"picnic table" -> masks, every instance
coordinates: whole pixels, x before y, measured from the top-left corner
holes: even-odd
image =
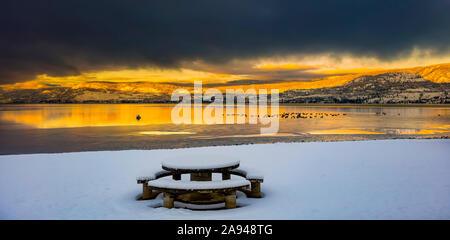
[[[169,159],[162,162],[162,169],[171,172],[174,180],[180,180],[181,174],[189,173],[192,181],[212,181],[212,173],[217,172],[222,174],[222,180],[230,179],[230,171],[239,167],[240,161],[238,160],[231,160],[216,158],[212,159],[206,158],[201,159],[196,159],[187,161],[179,159]]]
[[[238,169],[241,161],[237,160],[224,159],[219,157],[198,157],[200,158],[186,160],[181,158],[164,160],[161,165],[162,169],[148,176],[137,178],[137,182],[143,186],[142,200],[155,198],[159,193],[164,193],[163,207],[172,208],[175,200],[187,203],[196,204],[209,204],[225,202],[225,208],[236,208],[236,191],[242,191],[249,197],[262,197],[260,189],[260,183],[264,181],[262,176],[253,174],[244,169]],[[221,180],[212,180],[213,173],[220,173],[222,176]],[[182,174],[190,174],[190,180],[182,180]],[[236,175],[240,177],[231,179],[231,175]],[[172,179],[166,177],[168,176],[172,176]]]

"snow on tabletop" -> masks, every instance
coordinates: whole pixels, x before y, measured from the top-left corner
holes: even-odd
[[[232,188],[246,186],[250,185],[250,181],[243,179],[236,179],[217,181],[182,181],[169,179],[165,178],[161,178],[148,183],[148,186],[152,187],[172,189],[187,190],[194,190],[215,189],[219,189]]]
[[[162,161],[162,166],[172,169],[185,170],[191,170],[212,169],[225,168],[238,165],[241,162],[235,158],[237,157],[231,157],[220,155],[190,155],[176,158],[170,158]]]

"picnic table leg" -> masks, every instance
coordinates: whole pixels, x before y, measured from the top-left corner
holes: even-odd
[[[261,196],[261,191],[260,182],[258,181],[251,181],[251,190],[250,197],[256,198],[260,198],[262,195]]]
[[[236,191],[231,191],[233,192],[226,193],[225,200],[225,208],[228,209],[236,208]]]
[[[172,194],[164,193],[163,207],[168,208],[169,208],[169,209],[174,207],[174,196],[170,195]]]
[[[231,174],[228,172],[223,172],[222,175],[222,180],[229,180],[231,178]]]
[[[146,181],[142,183],[143,186],[143,190],[141,199],[143,200],[150,199],[151,197],[152,190],[148,187],[148,182]]]
[[[206,173],[191,173],[190,175],[191,181],[212,181],[212,173],[208,172],[204,172]]]
[[[174,174],[172,175],[173,179],[174,180],[181,180],[181,174]]]

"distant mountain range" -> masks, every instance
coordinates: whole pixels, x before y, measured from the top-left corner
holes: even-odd
[[[271,84],[258,84],[230,85],[224,84],[216,86],[204,86],[204,90],[208,87],[216,87],[224,93],[226,88],[249,88],[280,89],[280,101],[286,103],[352,103],[381,104],[403,104],[414,103],[433,104],[450,103],[450,63],[403,69],[381,70],[365,73],[339,75],[309,82],[278,82]],[[170,94],[179,87],[192,91],[192,85],[180,85],[176,83],[159,83],[145,82],[123,83],[99,82],[86,82],[73,87],[47,86],[33,89],[15,88],[0,88],[0,103],[165,103],[170,102]]]
[[[124,91],[112,89],[82,88],[54,87],[56,88],[38,89],[17,89],[6,91],[0,89],[0,103],[30,104],[33,103],[164,103],[170,101],[170,95],[166,94],[160,94],[144,92]]]
[[[346,84],[336,87],[300,90],[291,90],[283,92],[280,96],[281,102],[290,103],[352,103],[375,104],[409,104],[414,103],[435,104],[450,103],[450,83],[437,83],[424,79],[421,75],[401,72],[396,72],[392,73],[386,73],[373,76],[361,76],[354,79]]]

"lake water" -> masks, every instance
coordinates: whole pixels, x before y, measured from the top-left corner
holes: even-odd
[[[279,114],[290,113],[289,118],[279,118],[279,134],[267,136],[259,135],[262,125],[244,124],[188,124],[174,125],[171,120],[171,112],[174,105],[168,104],[85,104],[37,105],[0,105],[0,154],[55,152],[63,152],[103,150],[171,148],[238,144],[298,141],[366,140],[367,139],[448,137],[450,132],[450,106],[391,106],[387,107],[375,106],[327,105],[280,105]],[[143,118],[136,120],[138,114]]]

